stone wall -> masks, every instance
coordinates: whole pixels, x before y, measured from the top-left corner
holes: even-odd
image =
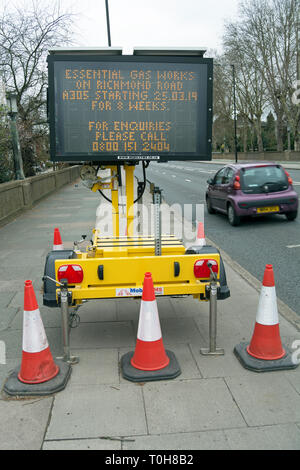
[[[6,183],[0,184],[0,226],[3,225],[11,220],[24,210],[29,209],[40,200],[65,185],[70,183],[79,177],[80,166],[75,166],[56,171],[50,171],[37,176],[31,177],[24,180],[13,181]]]

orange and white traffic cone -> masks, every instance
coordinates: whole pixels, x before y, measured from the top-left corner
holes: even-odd
[[[200,222],[199,221],[197,231],[197,235],[195,243],[196,246],[206,246],[206,243],[204,229],[204,224]]]
[[[64,360],[58,359],[54,362],[48,343],[41,317],[35,294],[31,281],[25,281],[24,298],[23,329],[23,336],[22,359],[21,365],[11,372],[4,385],[3,391],[8,395],[18,397],[48,396],[63,390],[66,386],[71,373],[71,365]]]
[[[22,382],[28,384],[37,384],[45,382],[55,377],[59,372],[59,368],[55,363],[52,356],[48,343],[41,317],[34,290],[31,281],[25,281],[24,298],[23,336],[22,360],[21,367],[17,378]]]
[[[254,330],[250,344],[241,343],[235,347],[234,351],[237,356],[245,367],[251,370],[259,371],[276,370],[282,370],[296,367],[297,365],[292,362],[290,355],[282,346],[280,335],[278,313],[276,295],[273,266],[268,263],[265,268],[261,292],[260,295]]]
[[[247,350],[250,355],[258,359],[271,360],[281,359],[286,353],[282,346],[279,329],[279,324],[274,277],[273,269],[272,265],[266,265],[257,313],[256,318],[256,322],[252,338]]]
[[[137,339],[135,353],[131,360],[131,364],[136,368],[142,370],[158,370],[167,366],[170,361],[166,353],[164,348],[157,306],[151,273],[146,273],[144,279],[142,299],[141,303]]]
[[[121,366],[124,378],[135,382],[159,380],[171,379],[177,377],[181,372],[175,356],[171,351],[166,351],[163,344],[162,336],[157,306],[151,273],[145,273],[143,288],[137,336],[135,352],[131,352],[122,357]]]
[[[64,248],[61,237],[60,232],[58,228],[55,228],[54,231],[53,251],[65,250],[64,249]]]

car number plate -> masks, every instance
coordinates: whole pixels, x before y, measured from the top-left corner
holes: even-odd
[[[265,207],[257,208],[257,213],[261,213],[278,212],[279,210],[279,206],[273,206],[269,207]]]

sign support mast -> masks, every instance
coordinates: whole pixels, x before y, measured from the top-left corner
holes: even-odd
[[[106,8],[106,12],[107,28],[108,42],[108,46],[111,47],[111,41],[110,26],[109,9],[108,0],[105,0]]]

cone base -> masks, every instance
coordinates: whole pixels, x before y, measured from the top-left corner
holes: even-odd
[[[15,369],[8,377],[3,388],[4,393],[10,396],[20,397],[24,396],[25,397],[45,396],[53,394],[58,392],[62,390],[66,387],[68,381],[71,373],[71,365],[61,360],[56,359],[55,363],[59,368],[59,372],[55,377],[48,381],[36,384],[29,384],[19,381],[18,375],[20,370],[20,366]]]
[[[153,371],[154,370],[148,371],[137,369],[131,365],[131,360],[134,355],[133,351],[126,354],[121,358],[121,369],[123,378],[133,382],[144,382],[153,381],[174,379],[181,374],[181,370],[175,355],[172,351],[166,350],[166,354],[169,360],[169,364],[165,368]]]
[[[247,350],[249,343],[242,342],[235,346],[234,351],[235,356],[237,357],[243,367],[249,370],[256,372],[266,372],[270,371],[295,369],[298,365],[293,362],[291,356],[291,352],[285,346],[286,352],[284,357],[280,359],[274,360],[265,360],[256,358],[250,355]]]

